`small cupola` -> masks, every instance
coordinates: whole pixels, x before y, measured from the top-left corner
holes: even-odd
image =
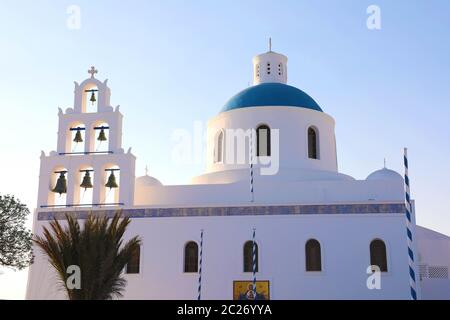
[[[272,51],[271,39],[269,39],[269,51],[265,53],[258,55],[253,58],[253,66],[254,70],[253,77],[253,84],[256,85],[263,83],[280,83],[287,84],[287,63],[288,59],[286,56]]]
[[[366,180],[371,181],[381,180],[385,181],[387,180],[403,182],[403,178],[400,174],[393,170],[388,169],[385,167],[381,169],[373,172],[366,178]]]

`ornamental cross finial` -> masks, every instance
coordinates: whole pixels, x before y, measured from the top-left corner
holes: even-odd
[[[91,74],[91,78],[94,78],[94,75],[99,72],[98,71],[97,68],[96,70],[94,66],[91,66],[91,69],[89,70],[88,71],[89,74]]]
[[[384,168],[386,168],[386,158],[384,158]]]
[[[145,171],[145,175],[148,176],[148,167],[146,164]]]
[[[270,36],[269,38],[269,52],[273,51],[272,50],[272,41]]]

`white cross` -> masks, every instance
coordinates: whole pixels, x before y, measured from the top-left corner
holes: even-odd
[[[98,71],[97,68],[96,70],[94,66],[91,66],[91,69],[89,70],[88,71],[89,74],[91,74],[91,78],[94,78],[94,75],[99,72]]]

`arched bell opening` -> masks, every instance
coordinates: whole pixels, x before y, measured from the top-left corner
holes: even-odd
[[[75,187],[74,203],[81,205],[93,205],[93,200],[94,176],[94,169],[89,166],[81,166],[77,173],[74,175],[76,176]]]
[[[109,150],[110,132],[110,128],[109,124],[103,121],[99,121],[94,124],[94,125],[92,129],[91,142],[92,149],[96,152],[108,152]]]
[[[67,199],[68,173],[67,169],[61,166],[57,166],[51,171],[50,176],[49,182],[48,205],[51,206],[67,206]]]
[[[116,165],[107,165],[104,170],[105,175],[104,176],[104,185],[103,189],[101,193],[101,199],[103,199],[102,204],[119,204],[120,180],[120,175],[121,177],[120,168]]]
[[[82,95],[83,93],[82,104],[82,112],[85,113],[90,113],[97,112],[98,110],[98,96],[99,90],[97,86],[95,84],[91,83],[92,84],[88,84],[83,88]]]
[[[86,136],[86,127],[83,123],[79,122],[70,123],[67,134],[66,147],[66,152],[69,153],[79,154],[83,154],[85,150]]]

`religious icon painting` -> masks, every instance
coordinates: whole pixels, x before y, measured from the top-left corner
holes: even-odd
[[[270,282],[265,280],[263,281],[256,281],[256,291],[254,290],[253,285],[253,281],[233,281],[233,300],[270,300]]]

